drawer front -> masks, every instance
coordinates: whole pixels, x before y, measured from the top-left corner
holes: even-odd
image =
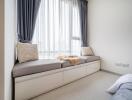
[[[62,72],[54,74],[41,77],[33,79],[18,83],[15,84],[15,100],[28,100],[28,99],[36,96],[46,92],[53,89],[58,87],[62,85],[63,79],[63,73]]]
[[[89,75],[100,70],[100,61],[96,61],[89,63],[86,67],[86,74]]]
[[[65,71],[64,72],[64,84],[66,84],[78,79],[84,77],[85,75],[86,70],[85,67],[79,67],[77,68]]]

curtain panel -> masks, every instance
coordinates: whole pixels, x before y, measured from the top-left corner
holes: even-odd
[[[80,13],[80,17],[81,31],[81,46],[83,47],[87,47],[88,45],[88,38],[87,33],[88,35],[87,27],[88,29],[87,25],[88,21],[87,23],[88,19],[87,21],[88,17],[88,14],[87,16],[88,12],[88,1],[86,0],[79,0],[79,5]]]
[[[18,41],[21,42],[25,43],[32,42],[32,40],[34,33],[35,25],[38,11],[41,0],[17,0],[17,27]]]
[[[38,44],[39,54],[40,58],[52,58],[62,54],[67,55],[80,55],[81,43],[81,35],[80,20],[79,9],[78,0],[41,0],[41,3],[38,16],[37,18],[35,30],[33,39],[33,43]]]

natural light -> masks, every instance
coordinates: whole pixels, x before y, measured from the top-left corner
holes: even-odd
[[[35,35],[34,33],[33,43],[37,43],[38,45],[39,52],[40,58],[53,58],[59,55],[59,54],[70,55],[80,55],[80,51],[81,45],[80,40],[81,32],[80,25],[80,21],[79,10],[77,0],[42,0],[41,3],[37,20],[36,24]]]

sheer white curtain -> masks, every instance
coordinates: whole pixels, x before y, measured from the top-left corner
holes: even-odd
[[[81,42],[80,39],[81,32],[80,25],[79,8],[77,0],[41,0],[41,3],[39,13],[36,24],[35,35],[34,33],[33,43],[37,43],[38,45],[39,52],[40,58],[47,58],[54,57],[61,53],[68,55],[80,55]]]

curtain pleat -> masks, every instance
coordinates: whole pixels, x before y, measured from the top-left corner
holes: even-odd
[[[41,0],[17,0],[17,27],[18,41],[20,42],[24,42],[24,43],[28,42],[32,42],[32,38],[33,38],[35,26],[37,16],[39,7]]]
[[[87,8],[88,1],[86,0],[79,0],[80,16],[80,19],[81,23],[80,21],[81,25],[81,46],[83,47],[87,47],[88,45],[88,38],[87,34],[88,34],[87,30],[88,26],[87,28],[87,23],[88,19],[87,21],[88,17],[87,15],[88,11],[88,6]]]

